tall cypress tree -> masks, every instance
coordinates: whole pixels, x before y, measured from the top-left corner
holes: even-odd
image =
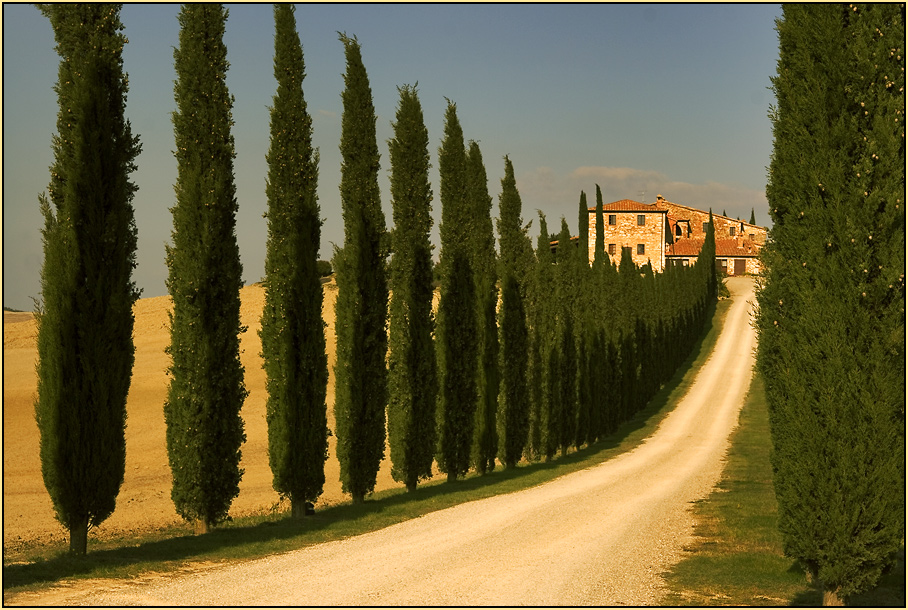
[[[577,402],[576,435],[573,443],[577,449],[589,442],[590,432],[592,383],[590,377],[590,360],[593,341],[593,329],[599,315],[592,288],[592,274],[590,266],[589,241],[589,211],[585,192],[581,191],[578,215],[578,246],[575,255],[575,272],[574,325],[577,360]]]
[[[229,94],[225,80],[228,65],[223,37],[228,11],[220,4],[186,4],[181,7],[179,45],[174,51],[177,79],[174,86],[177,109],[173,114],[178,170],[172,232],[173,245],[165,249],[169,274],[166,283],[173,300],[169,370],[171,381],[164,407],[169,460],[173,478],[172,497],[177,511],[184,519],[195,522],[198,534],[226,518],[231,502],[239,493],[241,445],[245,440],[240,410],[247,395],[239,356],[240,314],[241,265],[235,231],[235,215],[238,208],[233,177],[234,141],[231,134],[233,97]]]
[[[562,455],[566,455],[568,447],[575,441],[576,428],[578,385],[577,373],[578,367],[576,341],[574,332],[575,320],[574,305],[577,292],[576,255],[571,242],[570,230],[563,217],[556,255],[557,265],[557,327],[556,335],[558,358],[557,376],[555,390],[554,419],[550,422],[552,435],[557,439],[556,446],[561,448]]]
[[[376,139],[376,120],[371,91],[358,40],[339,33],[339,38],[344,45],[347,64],[343,96],[342,138],[340,145],[342,161],[340,190],[345,232],[344,248],[335,255],[338,289],[336,309],[337,357],[335,368],[335,412],[338,454],[343,491],[351,494],[354,503],[362,503],[366,494],[373,492],[385,445],[385,411],[388,399],[386,357],[387,343],[388,288],[385,268],[388,252],[387,233],[378,184],[379,154]]]
[[[538,211],[540,227],[530,288],[530,311],[529,315],[530,345],[529,379],[530,385],[530,399],[529,432],[525,454],[531,461],[550,457],[547,450],[548,444],[548,424],[550,412],[548,364],[552,339],[551,320],[551,269],[553,261],[550,246],[550,238],[544,213]]]
[[[528,239],[523,228],[521,213],[522,204],[516,183],[512,161],[505,156],[505,174],[501,181],[502,189],[499,200],[500,217],[498,223],[502,293],[500,317],[502,387],[500,395],[501,413],[499,420],[499,435],[501,442],[499,457],[506,467],[516,466],[527,444],[530,425],[530,400],[529,365],[530,344],[525,305],[526,295],[524,253]]]
[[[302,49],[297,31],[293,5],[277,3],[274,7],[275,29],[274,72],[278,85],[270,115],[271,144],[267,157],[268,240],[265,267],[265,301],[261,321],[263,367],[266,373],[269,464],[273,474],[273,487],[279,494],[290,498],[292,515],[298,517],[305,514],[305,502],[314,502],[321,494],[325,483],[324,464],[327,458],[328,438],[326,399],[328,375],[324,323],[322,319],[322,288],[317,268],[321,224],[316,192],[319,153],[312,148],[312,123],[303,94],[302,83],[305,73]]]
[[[467,199],[475,229],[471,232],[469,245],[476,293],[478,333],[477,390],[478,394],[471,462],[480,475],[494,470],[499,441],[496,419],[498,408],[500,377],[498,365],[499,340],[496,316],[498,301],[495,242],[491,212],[491,197],[488,192],[488,180],[478,142],[470,141],[466,162]]]
[[[389,143],[391,166],[391,191],[395,229],[392,233],[391,293],[389,335],[389,380],[388,433],[393,479],[406,484],[408,491],[415,491],[418,481],[431,476],[437,436],[435,414],[438,386],[434,345],[432,336],[434,321],[432,311],[432,247],[430,243],[432,193],[428,175],[429,167],[428,136],[416,87],[399,87],[400,99],[394,126],[395,136]]]
[[[439,440],[437,459],[439,468],[452,481],[469,470],[478,395],[476,377],[478,361],[478,327],[474,280],[468,244],[475,226],[467,200],[466,157],[462,130],[456,115],[456,105],[449,100],[445,115],[444,138],[439,153],[440,195],[442,207],[442,221],[440,227],[441,248],[440,259],[442,279],[438,315],[437,351],[441,382],[438,410]]]
[[[604,225],[603,200],[600,186],[596,183],[596,238],[594,256],[594,262],[601,259],[604,263],[608,263],[607,253],[605,252],[604,235]]]
[[[607,272],[611,266],[605,249],[603,220],[604,219],[601,189],[597,183],[596,188],[596,205],[595,220],[596,232],[593,261],[591,269],[591,287],[592,299],[591,312],[593,340],[589,359],[590,407],[590,442],[596,442],[609,431],[610,412],[608,405],[607,395],[614,392],[611,373],[614,363],[609,360],[609,344],[605,319],[608,302],[606,291]]]
[[[799,561],[823,584],[825,604],[838,604],[874,586],[903,543],[905,527],[905,267],[904,5],[785,5],[777,25],[780,51],[777,74],[772,81],[778,104],[771,113],[774,143],[766,194],[774,226],[762,256],[766,279],[758,294],[758,366],[765,376],[773,447],[774,480],[784,552]]]
[[[69,530],[71,552],[84,555],[87,549],[87,531],[112,514],[125,471],[126,402],[134,359],[132,306],[140,294],[130,277],[134,267],[137,238],[132,202],[136,188],[129,178],[141,148],[124,115],[128,80],[123,70],[122,49],[126,41],[119,17],[120,5],[76,4],[39,6],[50,21],[61,60],[56,88],[59,106],[49,197],[42,194],[44,260],[41,272],[42,305],[36,303],[38,391],[34,409],[39,430],[42,475],[58,521]]]

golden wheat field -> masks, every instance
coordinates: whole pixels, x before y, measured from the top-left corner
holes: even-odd
[[[141,299],[135,305],[135,365],[127,404],[126,471],[114,514],[89,535],[91,539],[151,530],[180,521],[170,498],[171,478],[166,449],[163,405],[169,381],[166,371],[169,360],[163,349],[169,344],[168,319],[170,296]],[[31,542],[67,541],[68,532],[54,519],[53,508],[42,481],[39,456],[39,436],[33,406],[36,389],[36,325],[31,313],[4,312],[3,423],[3,516],[4,550],[14,551]],[[269,510],[280,501],[273,487],[268,463],[265,412],[266,393],[258,333],[265,290],[257,284],[241,289],[241,323],[249,328],[240,341],[248,395],[242,410],[247,439],[242,448],[241,467],[245,470],[238,495],[229,511],[232,517]],[[327,401],[329,427],[333,430],[335,336],[334,331],[334,308],[337,291],[334,281],[324,285],[323,316],[325,320],[329,370]],[[342,492],[333,436],[329,438],[325,489],[315,508],[345,501],[349,498]],[[378,475],[376,491],[400,485],[392,480],[387,452]]]

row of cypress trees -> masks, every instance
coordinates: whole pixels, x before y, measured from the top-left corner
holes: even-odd
[[[572,248],[564,221],[554,257],[544,219],[536,253],[528,238],[512,163],[507,157],[499,204],[497,256],[485,166],[477,142],[465,143],[454,103],[449,100],[439,158],[441,212],[440,291],[434,314],[428,138],[416,87],[402,86],[390,149],[394,231],[387,231],[379,197],[379,156],[371,91],[357,38],[339,34],[347,60],[343,97],[341,199],[346,241],[335,253],[338,293],[336,308],[335,427],[343,488],[357,504],[373,491],[388,436],[393,477],[412,490],[437,467],[451,479],[553,454],[594,442],[641,407],[685,355],[715,293],[704,279],[712,261],[658,275],[624,258],[619,272],[606,258],[599,234],[593,268],[587,263],[585,194],[581,196],[581,248]],[[41,7],[53,25],[60,55],[60,109],[49,200],[41,198],[46,224],[39,331],[39,393],[36,406],[44,478],[59,520],[71,530],[71,550],[85,553],[87,530],[112,514],[125,469],[125,404],[134,352],[131,338],[136,232],[130,203],[136,188],[127,179],[140,148],[123,115],[126,88],[118,5],[50,5]],[[228,11],[220,4],[188,4],[181,7],[179,45],[174,51],[176,110],[173,115],[178,170],[171,245],[166,247],[167,284],[172,300],[169,387],[164,407],[174,507],[200,534],[225,519],[239,490],[241,447],[245,437],[240,410],[247,395],[239,356],[241,267],[235,232],[234,146],[224,33]],[[318,157],[302,87],[305,68],[292,4],[274,6],[276,94],[270,112],[271,144],[267,155],[268,241],[261,340],[268,395],[266,412],[273,485],[298,516],[322,493],[328,437],[326,406],[327,369],[321,288],[316,267],[321,223],[316,194]]]
[[[901,4],[785,4],[777,28],[779,39],[778,72],[772,81],[778,104],[771,111],[774,141],[766,193],[774,225],[762,257],[766,277],[757,295],[758,367],[765,377],[773,448],[773,475],[784,552],[799,561],[824,591],[824,604],[840,604],[873,587],[905,550],[905,6]]]
[[[525,454],[528,459],[552,459],[557,453],[595,443],[641,410],[684,361],[700,335],[716,293],[715,253],[711,218],[705,244],[696,264],[690,267],[669,267],[662,273],[654,273],[649,263],[638,269],[626,248],[616,266],[604,251],[601,191],[597,184],[596,237],[592,266],[588,262],[589,215],[585,193],[581,193],[578,246],[571,247],[571,233],[563,217],[554,254],[545,216],[540,213],[540,228],[529,300],[531,340],[529,376],[532,399],[529,436]]]

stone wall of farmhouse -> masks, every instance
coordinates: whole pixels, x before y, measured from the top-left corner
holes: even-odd
[[[605,210],[603,214],[605,251],[609,255],[609,259],[617,265],[620,261],[622,248],[629,247],[634,263],[639,266],[651,262],[654,272],[661,272],[664,268],[664,242],[666,214],[662,212],[624,211],[611,211]],[[596,214],[591,210],[589,229],[589,261],[593,262],[596,237]],[[610,224],[610,216],[614,216],[615,224]],[[643,224],[639,224],[639,216],[643,216]]]
[[[709,221],[709,212],[699,210],[670,202],[660,197],[655,203],[658,208],[667,210],[672,222],[680,224],[682,233],[681,237],[688,238],[687,227],[689,223],[677,221],[689,221],[691,233],[688,237],[701,238],[705,237],[704,225]],[[767,232],[765,228],[742,221],[722,216],[714,213],[713,218],[716,238],[745,237],[762,246],[766,240]]]

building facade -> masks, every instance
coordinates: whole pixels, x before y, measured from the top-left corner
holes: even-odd
[[[629,248],[634,262],[638,266],[650,262],[654,271],[661,272],[669,265],[689,266],[695,262],[704,243],[710,212],[671,202],[658,195],[655,203],[649,204],[623,199],[603,206],[604,240],[606,251],[614,262],[620,261],[622,249]],[[767,238],[766,228],[718,214],[713,214],[716,246],[716,265],[728,275],[760,274],[759,253]],[[589,211],[589,260],[593,261],[596,235],[596,210],[593,206]]]
[[[603,206],[604,237],[604,247],[611,260],[617,263],[621,259],[622,249],[629,249],[632,259],[636,265],[640,266],[650,262],[655,271],[663,271],[665,264],[665,237],[668,225],[667,210],[658,208],[655,204],[646,204],[626,199]],[[596,215],[594,206],[590,211],[589,236],[589,260],[593,261],[596,238]]]

